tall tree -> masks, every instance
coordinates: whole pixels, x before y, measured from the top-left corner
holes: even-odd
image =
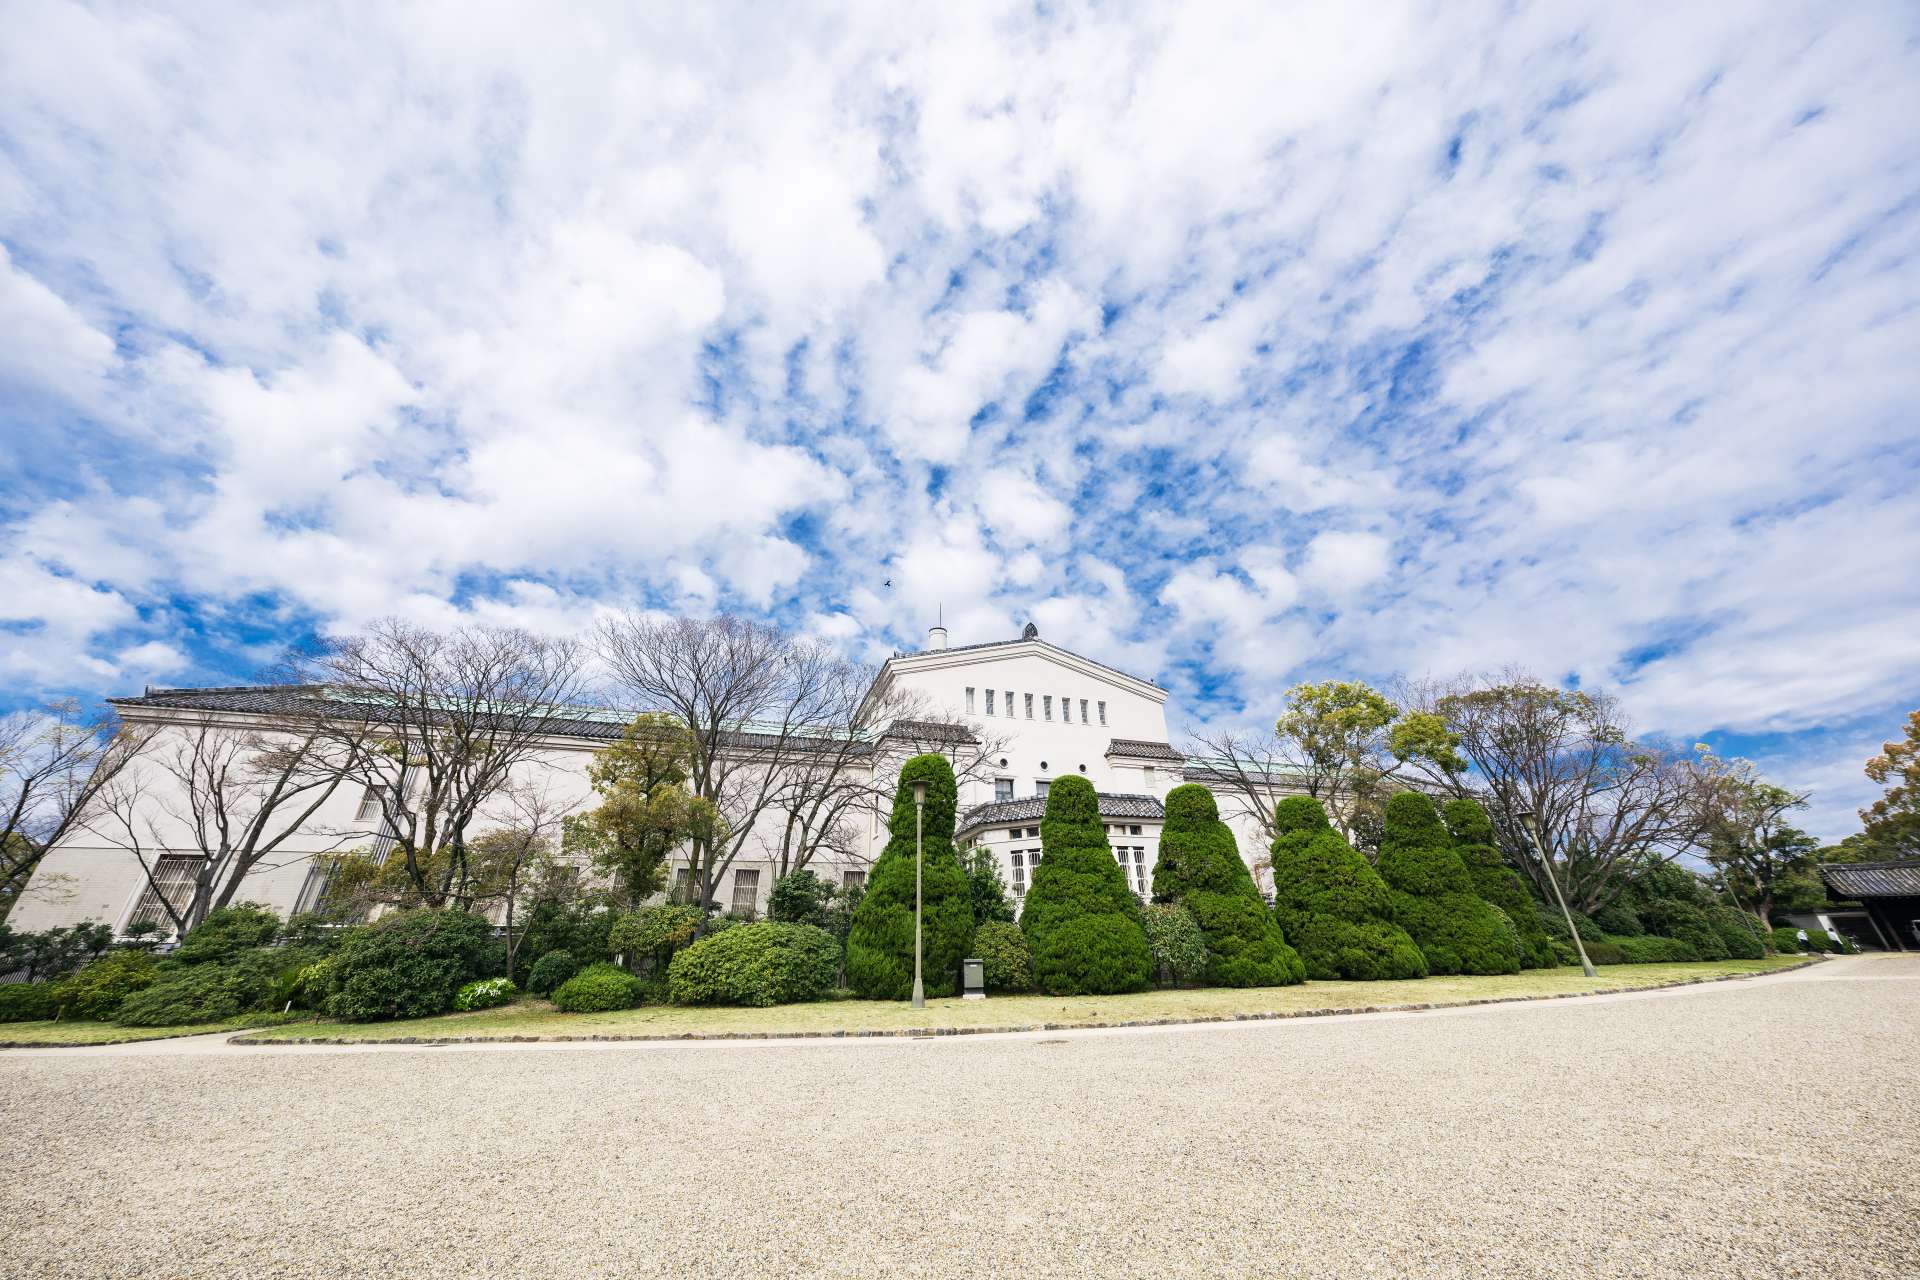
[[[953,844],[958,792],[951,764],[938,754],[914,756],[902,766],[893,798],[888,844],[874,866],[865,893],[854,911],[847,946],[847,979],[854,990],[872,999],[905,999],[911,994],[914,965],[914,913],[917,875],[922,908],[923,987],[927,996],[950,996],[958,990],[959,968],[972,937],[974,925],[969,881],[959,861]],[[916,855],[916,807],[911,788],[916,782],[926,783],[924,813],[919,816],[919,851]]]
[[[1393,917],[1419,946],[1432,975],[1517,973],[1521,959],[1518,935],[1504,914],[1475,894],[1473,881],[1431,799],[1419,791],[1397,793],[1388,803],[1378,872],[1389,888],[1389,904]]]
[[[387,618],[329,648],[312,664],[329,701],[340,706],[334,734],[361,743],[349,775],[376,804],[378,822],[357,834],[372,840],[376,855],[390,863],[411,900],[436,907],[459,898],[471,877],[466,847],[469,831],[484,808],[522,773],[547,767],[542,757],[552,740],[576,725],[584,692],[584,652],[578,643],[511,628],[468,626],[442,632]]]
[[[693,795],[686,786],[691,748],[684,725],[670,715],[644,712],[628,724],[618,740],[595,753],[587,768],[589,782],[600,803],[595,808],[564,819],[564,848],[613,882],[619,906],[631,911],[663,887],[668,862],[676,848],[693,839],[713,840],[724,836],[723,824],[711,800]]]
[[[1865,772],[1871,780],[1888,788],[1884,795],[1860,813],[1867,841],[1888,858],[1920,856],[1920,709],[1909,715],[1903,740],[1885,742],[1881,754],[1867,761]]]
[[[1019,921],[1033,952],[1035,985],[1050,995],[1109,994],[1143,989],[1152,977],[1153,963],[1138,902],[1115,859],[1100,819],[1097,796],[1090,781],[1078,775],[1066,775],[1051,783],[1041,827],[1042,860],[1033,877]]]
[[[1211,985],[1237,987],[1288,985],[1305,979],[1305,966],[1269,912],[1238,849],[1232,830],[1220,818],[1214,796],[1202,785],[1190,783],[1175,787],[1165,799],[1165,820],[1152,882],[1155,900],[1177,902],[1191,912],[1200,929],[1207,952],[1206,978]]]
[[[1411,687],[1404,701],[1438,720],[1456,747],[1453,760],[1432,752],[1411,751],[1406,760],[1432,786],[1451,796],[1481,802],[1492,821],[1505,860],[1530,878],[1543,899],[1551,894],[1521,815],[1530,813],[1573,909],[1590,912],[1612,899],[1623,880],[1618,873],[1645,860],[1668,860],[1697,847],[1707,828],[1709,776],[1686,752],[1635,740],[1618,701],[1605,693],[1555,688],[1521,671],[1510,670],[1491,677],[1465,677]]]
[[[1276,890],[1274,916],[1302,957],[1308,978],[1366,980],[1422,978],[1428,975],[1426,960],[1407,932],[1392,921],[1389,890],[1377,871],[1331,824],[1319,801],[1304,796],[1285,799],[1276,807],[1271,863]]]
[[[1809,883],[1819,884],[1812,866],[1817,842],[1791,826],[1788,816],[1807,807],[1810,793],[1788,789],[1766,781],[1751,762],[1740,759],[1721,761],[1703,745],[1698,747],[1706,773],[1707,820],[1704,855],[1740,907],[1754,914],[1764,927],[1770,927],[1771,915],[1783,896],[1803,902]]]
[[[1473,800],[1455,799],[1445,803],[1441,812],[1459,855],[1468,872],[1476,893],[1485,901],[1504,912],[1512,924],[1520,944],[1521,968],[1555,968],[1559,962],[1550,937],[1540,921],[1534,898],[1519,875],[1506,862],[1497,849],[1492,823],[1482,806]]]
[[[154,737],[152,726],[127,726],[109,711],[95,717],[82,716],[77,702],[61,699],[37,711],[18,712],[0,719],[0,916],[10,909],[46,856],[63,838],[97,814],[106,794]]]

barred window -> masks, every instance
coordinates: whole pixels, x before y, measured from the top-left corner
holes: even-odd
[[[1080,721],[1083,725],[1088,723],[1088,700],[1083,698],[1079,700],[1079,717]]]
[[[732,894],[732,913],[739,916],[749,916],[755,913],[757,905],[757,895],[760,873],[758,869],[735,871],[734,876]]]
[[[356,822],[368,823],[378,820],[382,814],[382,799],[385,791],[385,787],[375,784],[369,784],[365,789],[356,814]]]
[[[985,715],[992,716],[996,714],[995,707],[995,703],[996,691],[992,689],[985,690]]]
[[[973,714],[975,710],[975,688],[968,686],[965,690],[965,709],[967,714]]]
[[[1098,723],[1103,726],[1107,724],[1106,705],[1104,701],[1097,702],[1098,719]]]
[[[1025,718],[1032,720],[1034,713],[1034,695],[1030,693],[1023,695],[1024,702]]]
[[[1043,711],[1043,718],[1048,721],[1053,720],[1053,697],[1050,695],[1042,695]]]
[[[137,924],[150,923],[165,931],[173,929],[173,920],[166,908],[170,904],[175,912],[183,912],[190,903],[197,871],[203,860],[199,855],[163,855],[156,859],[150,883],[143,889],[136,905],[122,929],[122,934]]]
[[[317,857],[311,861],[294,909],[295,915],[319,910],[324,903],[327,891],[338,865],[337,859]]]
[[[672,900],[677,903],[684,904],[690,903],[692,898],[691,871],[686,867],[680,867],[675,871],[671,896]]]
[[[851,890],[864,887],[867,879],[867,871],[863,869],[856,870],[850,869],[843,871],[842,886],[844,890]]]

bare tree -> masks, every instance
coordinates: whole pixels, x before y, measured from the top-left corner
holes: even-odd
[[[110,712],[83,718],[77,702],[62,699],[37,712],[19,712],[0,720],[0,894],[0,916],[16,900],[48,852],[97,811],[103,794],[146,747],[155,732],[150,726],[125,726]]]
[[[1634,739],[1618,700],[1606,694],[1553,687],[1518,669],[1492,675],[1408,686],[1402,702],[1439,719],[1455,739],[1456,760],[1417,758],[1413,763],[1432,785],[1452,795],[1478,800],[1489,809],[1506,859],[1532,878],[1544,897],[1550,892],[1519,815],[1530,812],[1574,908],[1590,911],[1608,903],[1620,885],[1617,873],[1640,863],[1667,861],[1698,845],[1709,825],[1710,777],[1684,752]]]
[[[584,689],[582,648],[576,641],[543,637],[518,629],[473,625],[442,633],[388,618],[326,650],[313,664],[332,701],[345,704],[331,720],[337,739],[365,740],[348,773],[378,808],[378,825],[361,834],[375,839],[375,850],[395,859],[410,900],[436,906],[445,904],[469,877],[466,844],[469,829],[482,808],[526,768],[537,766],[540,751],[578,719]],[[357,716],[364,724],[344,727]]]
[[[527,884],[550,871],[559,833],[570,808],[556,799],[545,779],[510,782],[499,794],[486,817],[499,823],[469,842],[472,877],[463,888],[477,905],[499,904],[505,933],[506,973],[512,974],[523,935],[516,927],[517,907]]]

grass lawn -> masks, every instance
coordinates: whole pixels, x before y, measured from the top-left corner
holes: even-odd
[[[243,1024],[236,1021],[181,1027],[124,1027],[112,1023],[80,1020],[0,1023],[0,1047],[49,1046],[79,1046],[150,1040],[231,1030]]]
[[[903,1002],[844,1000],[756,1009],[655,1006],[597,1014],[566,1014],[531,998],[502,1008],[416,1020],[364,1024],[321,1022],[297,1023],[256,1030],[236,1039],[247,1043],[316,1037],[367,1042],[403,1039],[658,1037],[694,1035],[795,1035],[949,1029],[1029,1028],[1044,1025],[1107,1025],[1158,1020],[1192,1021],[1402,1007],[1658,987],[1707,978],[1770,972],[1802,962],[1799,956],[1781,956],[1763,960],[1654,965],[1601,966],[1598,978],[1587,980],[1576,966],[1493,977],[1452,977],[1390,982],[1313,982],[1281,988],[1158,990],[1127,995],[1074,997],[1000,996],[981,1001],[933,999],[918,1013]]]

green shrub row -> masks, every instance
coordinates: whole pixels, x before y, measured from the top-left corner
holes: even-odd
[[[769,922],[743,925],[700,940],[676,954],[668,969],[669,992],[673,1003],[691,1005],[722,1004],[760,1007],[817,1000],[833,988],[840,960],[839,944],[826,930],[809,925]]]

